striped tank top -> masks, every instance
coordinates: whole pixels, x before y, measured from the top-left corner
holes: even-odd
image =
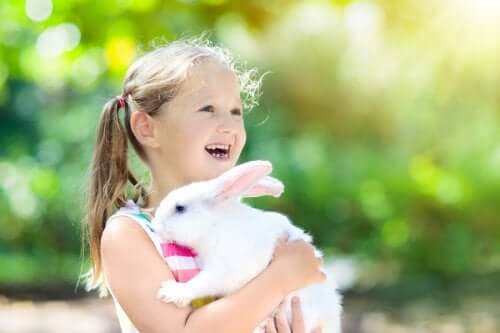
[[[188,281],[200,272],[200,263],[196,253],[193,249],[171,242],[167,243],[163,243],[158,236],[154,232],[151,222],[151,216],[141,211],[138,205],[132,200],[128,200],[126,206],[122,207],[107,219],[106,226],[119,216],[126,216],[137,222],[144,230],[154,244],[158,252],[162,257],[172,272],[177,282],[184,282]],[[107,284],[107,288],[113,299],[117,315],[122,333],[139,333],[130,320],[120,305]],[[207,298],[192,300],[191,307],[196,308],[202,306],[216,299],[208,296]]]

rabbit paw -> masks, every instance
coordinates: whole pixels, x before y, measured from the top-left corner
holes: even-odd
[[[175,281],[171,280],[166,281],[162,282],[161,287],[158,292],[157,295],[158,298],[168,303],[174,303],[178,306],[183,307],[189,305],[191,301],[195,298],[190,292],[186,285],[183,283],[179,283]]]

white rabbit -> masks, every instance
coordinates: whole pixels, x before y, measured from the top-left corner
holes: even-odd
[[[236,291],[266,268],[272,258],[277,239],[285,233],[289,233],[289,240],[302,239],[311,243],[312,237],[299,228],[293,225],[285,215],[279,213],[259,210],[241,202],[241,197],[252,197],[264,195],[280,196],[284,188],[280,181],[267,175],[273,170],[269,161],[252,161],[238,165],[212,180],[195,182],[171,191],[161,202],[152,221],[153,228],[163,242],[174,241],[179,244],[193,248],[201,261],[201,271],[188,282],[180,283],[173,280],[163,281],[157,297],[166,302],[172,302],[180,306],[188,305],[193,299],[208,296],[223,296]],[[290,323],[291,313],[290,301],[292,296],[297,295],[301,298],[302,309],[306,331],[309,332],[318,325],[322,325],[324,333],[340,333],[341,303],[341,296],[337,293],[335,281],[328,276],[325,282],[314,284],[291,293],[286,300],[286,312]],[[263,323],[253,333],[264,332]],[[317,257],[322,255],[320,251],[316,250]]]

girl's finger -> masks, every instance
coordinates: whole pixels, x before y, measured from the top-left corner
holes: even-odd
[[[274,322],[275,321],[271,318],[267,320],[265,328],[265,333],[277,333],[276,328]]]
[[[300,298],[296,296],[295,295],[292,299],[292,332],[297,333],[305,333],[305,328],[304,321],[300,304]]]
[[[286,233],[282,234],[278,239],[279,244],[280,243],[284,243],[288,241],[289,235],[288,233]]]
[[[283,300],[280,305],[278,309],[278,311],[275,317],[275,321],[277,330],[278,333],[291,333],[291,329],[288,322],[286,315],[285,308],[285,303]]]
[[[314,329],[311,333],[322,333],[322,328],[320,327],[318,327]]]

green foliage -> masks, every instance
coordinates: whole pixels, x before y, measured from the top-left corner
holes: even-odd
[[[353,2],[349,1],[286,2],[238,1],[82,1],[5,1],[0,4],[0,212],[0,284],[55,279],[72,279],[79,273],[80,227],[84,184],[93,147],[96,124],[104,103],[118,93],[125,69],[140,49],[148,49],[150,41],[158,42],[209,30],[212,39],[231,49],[239,58],[263,71],[272,71],[265,77],[262,104],[246,116],[248,140],[241,160],[268,159],[274,163],[274,174],[287,185],[283,197],[252,199],[258,205],[282,211],[313,234],[319,245],[332,255],[349,254],[370,262],[396,263],[398,276],[428,276],[444,280],[465,274],[500,271],[500,233],[498,195],[500,188],[500,134],[498,114],[500,7],[483,8],[485,2],[402,1]]]

